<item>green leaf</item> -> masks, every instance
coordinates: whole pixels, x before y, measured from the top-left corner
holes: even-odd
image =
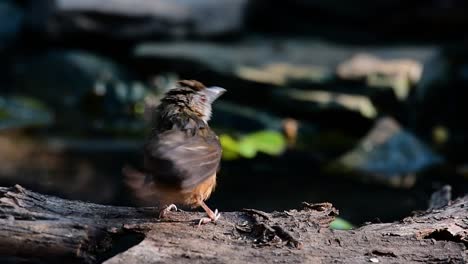
[[[271,155],[278,155],[282,153],[286,147],[286,142],[282,134],[278,132],[274,131],[260,131],[248,135],[242,138],[240,144],[241,145],[245,144],[250,146],[257,151],[259,151]]]
[[[256,145],[255,147],[255,142],[248,141],[244,140],[240,140],[238,147],[239,146],[238,150],[240,155],[246,158],[252,158],[256,156],[257,152]]]
[[[236,152],[238,151],[238,142],[230,136],[226,134],[221,134],[219,138],[223,150],[228,150]]]
[[[337,217],[334,221],[331,222],[330,227],[331,229],[342,230],[348,230],[353,228],[353,225],[347,221],[341,218]]]
[[[220,137],[220,141],[223,148],[223,158],[229,160],[235,159],[240,157],[247,158],[254,158],[258,152],[262,152],[271,155],[277,155],[283,152],[286,147],[286,142],[281,133],[274,131],[259,131],[247,135],[243,137],[238,141],[226,134],[222,134]]]
[[[238,142],[230,136],[226,134],[221,134],[219,140],[220,138],[220,142],[223,149],[222,157],[226,160],[231,160],[239,158],[240,156],[238,152]]]

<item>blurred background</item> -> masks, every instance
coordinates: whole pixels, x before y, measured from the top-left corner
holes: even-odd
[[[124,164],[142,167],[141,149],[147,130],[148,110],[157,105],[161,95],[179,79],[196,79],[207,85],[221,86],[229,90],[215,104],[211,125],[220,136],[224,151],[218,188],[207,204],[224,211],[254,208],[269,211],[300,207],[300,202],[332,202],[340,211],[341,218],[356,226],[368,221],[393,221],[428,207],[431,194],[449,184],[453,199],[468,192],[468,124],[466,115],[468,106],[468,2],[460,0],[406,1],[402,0],[361,1],[317,0],[268,1],[259,0],[0,0],[0,186],[20,184],[33,190],[66,198],[115,205],[135,205],[131,195],[123,184],[121,170]]]

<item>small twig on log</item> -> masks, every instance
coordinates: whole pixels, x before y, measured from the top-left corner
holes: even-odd
[[[258,210],[254,209],[242,209],[243,212],[245,212],[261,216],[262,217],[267,220],[270,220],[270,215],[269,217],[268,213]]]
[[[302,205],[305,207],[313,210],[322,211],[328,210],[332,208],[334,206],[330,203],[319,203],[311,204],[307,202],[302,202]]]
[[[303,244],[292,236],[292,235],[281,227],[276,225],[277,226],[272,226],[276,233],[282,240],[287,241],[287,243],[292,244],[290,245],[296,248],[301,249],[303,248]]]

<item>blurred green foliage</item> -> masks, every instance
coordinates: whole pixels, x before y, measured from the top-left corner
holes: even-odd
[[[253,158],[260,152],[270,155],[279,155],[285,150],[286,146],[286,140],[280,132],[274,131],[265,130],[251,133],[243,136],[238,139],[234,139],[234,138],[226,134],[222,134],[220,137],[220,141],[223,148],[223,159],[227,160],[231,160],[241,158]]]

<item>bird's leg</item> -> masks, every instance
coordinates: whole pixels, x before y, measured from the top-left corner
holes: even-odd
[[[210,222],[216,222],[219,218],[222,215],[218,212],[217,208],[214,212],[202,201],[199,202],[199,203],[202,208],[204,209],[208,216],[201,219],[200,220],[198,226],[203,225],[201,224],[206,224]]]
[[[167,212],[172,211],[177,211],[177,208],[175,204],[171,204],[167,206],[164,209],[160,210],[159,214],[159,218],[165,218]]]

